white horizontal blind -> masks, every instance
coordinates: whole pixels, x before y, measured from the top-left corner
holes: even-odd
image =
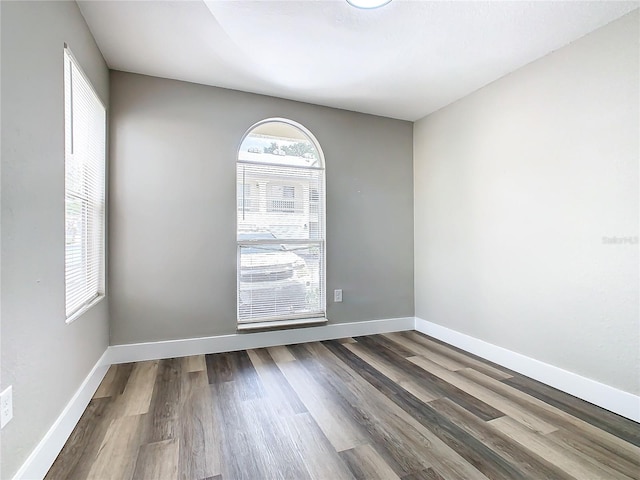
[[[297,158],[280,154],[279,158],[268,153],[249,155],[241,153],[237,166],[238,283],[238,323],[246,323],[321,317],[325,315],[325,274],[324,169],[318,166],[316,161],[312,167]]]
[[[104,293],[104,248],[105,188],[106,110],[87,79],[66,47],[64,57],[65,100],[65,294],[66,318],[70,317]]]

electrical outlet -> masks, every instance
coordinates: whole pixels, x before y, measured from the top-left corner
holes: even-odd
[[[4,428],[5,425],[11,420],[13,416],[12,397],[12,387],[8,386],[0,395],[0,428]]]
[[[343,300],[343,293],[342,289],[335,289],[334,292],[334,302],[342,302]]]

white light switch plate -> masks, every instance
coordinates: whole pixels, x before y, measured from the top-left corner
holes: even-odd
[[[343,298],[343,293],[342,289],[335,289],[334,292],[334,302],[342,302]]]
[[[13,416],[12,399],[12,387],[8,386],[0,395],[0,428],[2,428],[11,420]]]

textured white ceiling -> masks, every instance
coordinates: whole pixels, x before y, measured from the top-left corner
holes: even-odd
[[[416,120],[557,49],[638,7],[639,2],[525,1],[410,1],[396,0],[377,10],[356,9],[343,1],[198,0],[188,1],[91,1],[77,2],[110,68],[263,94],[407,120]]]

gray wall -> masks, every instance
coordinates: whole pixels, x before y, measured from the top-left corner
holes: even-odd
[[[635,394],[640,394],[639,256],[637,244],[605,244],[602,237],[638,237],[639,84],[638,10],[502,79],[416,123],[414,131],[416,316]]]
[[[413,274],[412,123],[194,84],[119,72],[111,72],[110,273],[111,344],[120,344],[235,333],[236,306],[235,169],[237,149],[244,133],[254,122],[271,117],[286,117],[301,123],[315,135],[324,150],[327,166],[327,286],[330,293],[335,287],[344,289],[344,303],[334,304],[329,294],[328,317],[332,323],[410,316],[414,315]]]
[[[103,100],[108,101],[108,71],[75,2],[2,2],[1,6],[1,108],[2,128],[1,149],[2,159],[1,200],[2,212],[1,264],[2,328],[1,389],[13,384],[14,418],[2,431],[2,461],[1,478],[11,478],[56,419],[108,346],[108,306],[105,300],[69,326],[65,324],[64,263],[64,114],[63,91],[63,43],[68,43]]]

